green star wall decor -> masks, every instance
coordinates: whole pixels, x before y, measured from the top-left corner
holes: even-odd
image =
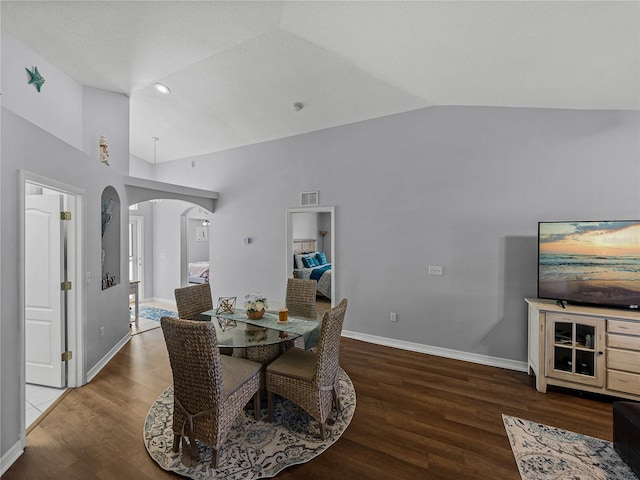
[[[32,71],[27,68],[24,69],[29,73],[30,77],[28,84],[34,84],[34,85],[39,93],[40,91],[42,86],[45,82],[45,80],[41,75],[38,70],[38,68],[34,66]]]

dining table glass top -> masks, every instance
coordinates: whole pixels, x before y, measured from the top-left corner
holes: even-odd
[[[219,346],[223,347],[244,348],[277,344],[292,340],[301,336],[305,339],[305,349],[313,348],[318,344],[321,322],[312,320],[306,318],[288,315],[288,322],[278,322],[278,310],[267,310],[262,318],[255,320],[249,319],[243,309],[236,309],[234,313],[227,312],[219,313],[214,309],[201,313],[202,317],[210,318],[215,327]]]

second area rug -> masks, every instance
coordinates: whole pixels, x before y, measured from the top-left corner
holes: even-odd
[[[611,442],[514,417],[503,415],[504,424],[522,480],[542,480],[557,479],[586,480],[636,480],[636,476],[618,455]]]

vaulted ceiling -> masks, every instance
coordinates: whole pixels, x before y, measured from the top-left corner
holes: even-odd
[[[1,28],[82,84],[128,94],[131,101],[130,153],[151,162],[153,158],[153,137],[157,137],[157,162],[208,153],[435,105],[458,105],[589,109],[640,109],[640,3],[604,1],[494,1],[354,2],[72,1],[1,1]],[[156,81],[167,85],[172,92],[165,96],[154,89]],[[297,101],[304,106],[298,112],[292,107]]]

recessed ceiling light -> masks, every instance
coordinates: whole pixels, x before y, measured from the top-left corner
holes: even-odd
[[[170,89],[165,85],[161,83],[155,83],[155,89],[161,93],[165,94],[169,94],[170,93]]]

